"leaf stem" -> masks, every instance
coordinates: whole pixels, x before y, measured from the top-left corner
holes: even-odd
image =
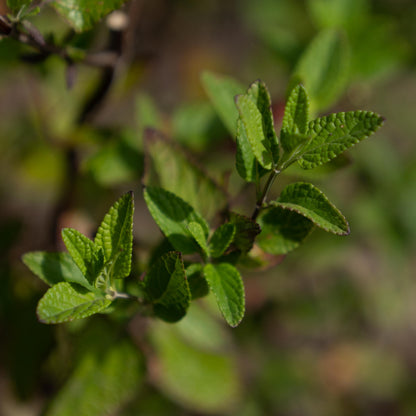
[[[266,201],[268,193],[270,190],[273,183],[276,178],[281,172],[281,170],[274,168],[270,174],[264,187],[263,191],[257,201],[255,209],[251,217],[252,220],[256,220],[261,211],[262,207]]]

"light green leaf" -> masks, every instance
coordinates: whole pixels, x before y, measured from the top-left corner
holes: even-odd
[[[146,149],[151,157],[152,165],[157,175],[158,181],[152,182],[146,181],[146,185],[153,185],[157,184],[164,189],[173,193],[188,203],[205,217],[210,218],[214,216],[226,203],[226,192],[199,166],[176,144],[156,132],[146,134]]]
[[[25,254],[22,259],[25,265],[38,277],[50,286],[54,285],[61,282],[70,282],[79,284],[87,288],[92,289],[92,287],[68,253],[61,252],[57,253],[39,252],[30,252]]]
[[[186,275],[192,299],[200,298],[208,295],[209,291],[209,287],[207,283],[203,274],[203,267],[201,263],[194,263],[189,265],[186,269]]]
[[[240,250],[243,252],[247,252],[250,251],[253,245],[254,241],[261,230],[259,225],[254,221],[248,217],[234,212],[230,212],[230,221],[235,227],[235,232],[233,240],[233,244]]]
[[[349,46],[346,37],[341,33],[332,29],[328,29],[319,33],[306,50],[301,57],[294,72],[294,78],[302,80],[311,100],[311,107],[313,112],[324,109],[332,104],[343,92],[348,81],[349,67]]]
[[[282,125],[282,131],[289,135],[294,134],[298,134],[305,135],[307,130],[309,114],[309,99],[305,88],[301,85],[297,85],[291,92],[285,106],[285,110]],[[285,144],[284,150],[290,150],[291,145]]]
[[[294,211],[289,210],[279,206],[275,206],[261,213],[258,220],[259,221],[262,231],[256,240],[261,249],[270,254],[277,255],[286,254],[299,246],[312,230],[314,225],[313,222]]]
[[[225,251],[230,245],[233,241],[236,229],[235,225],[231,223],[224,223],[220,227],[216,229],[210,240],[209,245],[210,249],[210,253],[213,258],[219,257],[223,255]]]
[[[126,0],[104,0],[100,1],[92,0],[58,0],[52,2],[53,7],[60,13],[78,33],[87,30],[92,29],[95,24],[105,16],[111,12],[121,7]]]
[[[152,265],[144,280],[147,295],[149,299],[153,304],[153,309],[156,316],[168,322],[175,322],[183,318],[185,315],[190,303],[191,295],[187,280],[186,279],[181,253],[175,252],[171,252],[162,256],[156,263]]]
[[[216,111],[234,139],[236,135],[238,112],[235,106],[234,96],[235,96],[244,92],[244,87],[235,80],[229,77],[219,75],[206,71],[201,75],[202,84]]]
[[[199,223],[195,222],[190,222],[188,226],[189,231],[203,251],[206,256],[209,256],[210,253],[209,248],[207,242],[207,237],[205,233],[205,231]]]
[[[207,223],[190,205],[176,195],[161,188],[147,186],[144,191],[144,197],[151,215],[162,231],[170,241],[174,248],[186,254],[190,254],[198,251],[199,247],[188,228],[190,222],[196,222],[200,224],[206,236],[208,236],[209,230]]]
[[[95,245],[103,250],[105,262],[114,262],[112,268],[115,278],[124,278],[130,274],[132,256],[133,232],[133,219],[134,205],[132,191],[124,195],[113,205],[105,216],[97,232],[95,239]]]
[[[104,259],[102,249],[100,251],[92,241],[75,229],[69,228],[62,229],[62,237],[66,247],[72,258],[88,281],[93,285],[104,265]]]
[[[138,393],[144,377],[144,371],[141,358],[136,347],[126,339],[121,339],[116,333],[106,337],[104,331],[110,329],[102,327],[102,331],[94,331],[95,339],[90,341],[82,350],[82,354],[73,371],[61,390],[55,395],[44,416],[104,416],[118,413],[117,410],[121,408]]]
[[[299,160],[300,166],[305,169],[310,169],[323,164],[329,161],[337,156],[347,149],[374,133],[383,123],[384,119],[377,114],[367,111],[352,111],[332,114],[317,119],[309,123],[307,134],[311,138],[305,147],[303,147],[301,156]]]
[[[261,166],[268,170],[270,170],[273,166],[273,155],[270,142],[268,140],[266,133],[263,129],[263,120],[261,112],[252,98],[248,95],[241,95],[237,97],[237,106],[244,129],[246,135],[251,147],[252,152]]]
[[[290,210],[297,212],[310,220],[319,227],[329,232],[340,235],[348,235],[350,231],[349,226],[345,218],[342,214],[327,198],[320,190],[310,183],[305,183],[299,182],[287,186],[282,192],[275,205]]]
[[[75,284],[65,282],[61,282],[50,288],[41,299],[38,304],[37,311],[38,319],[44,323],[53,324],[71,321],[84,318],[104,310],[111,304],[111,300],[107,299],[103,293],[99,295],[89,291]]]
[[[245,299],[243,282],[237,269],[232,265],[228,263],[222,263],[218,264],[207,264],[204,268],[204,275],[211,289],[214,294],[219,308],[225,319],[230,326],[235,327],[240,323],[244,315],[245,307]]]

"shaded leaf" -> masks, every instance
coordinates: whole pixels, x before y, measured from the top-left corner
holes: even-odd
[[[214,294],[219,308],[228,324],[233,327],[237,326],[241,321],[244,315],[245,307],[245,298],[243,282],[238,271],[233,265],[226,263],[221,263],[219,264],[207,264],[204,268],[204,275],[209,285],[211,290]]]
[[[65,282],[61,282],[50,288],[41,299],[38,304],[37,311],[38,319],[44,323],[53,324],[81,319],[102,311],[111,304],[111,300],[107,299],[104,294],[97,294],[89,291],[75,284]]]
[[[225,251],[230,245],[233,241],[236,229],[235,225],[231,223],[225,223],[216,229],[210,240],[209,244],[210,250],[210,255],[215,258],[223,255]]]
[[[162,256],[156,263],[152,265],[144,280],[147,295],[149,299],[153,304],[154,313],[158,317],[168,322],[175,322],[181,319],[185,315],[190,303],[191,295],[186,277],[183,263],[181,253],[175,252],[171,252]]]
[[[248,252],[252,247],[257,235],[259,234],[261,230],[259,225],[253,220],[243,215],[237,213],[231,212],[229,221],[235,226],[235,232],[234,236],[233,243],[237,248],[243,252]]]
[[[209,291],[209,287],[207,283],[203,274],[203,268],[202,264],[198,263],[193,263],[186,268],[186,274],[190,291],[192,299],[200,298],[208,295]]]
[[[204,254],[209,257],[209,248],[207,242],[207,237],[204,230],[200,224],[196,222],[190,222],[188,226],[188,228],[191,234],[202,249]]]
[[[197,252],[199,247],[188,228],[190,222],[196,222],[200,224],[206,236],[208,236],[209,228],[205,221],[190,205],[174,194],[161,188],[147,186],[144,191],[144,197],[148,208],[152,216],[155,221],[174,247],[176,249],[186,254]]]

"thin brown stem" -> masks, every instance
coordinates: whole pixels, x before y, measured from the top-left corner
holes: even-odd
[[[267,199],[267,196],[275,179],[281,172],[280,170],[274,169],[270,174],[265,185],[261,194],[256,203],[256,206],[254,211],[251,217],[252,220],[256,220],[261,211],[261,210]]]

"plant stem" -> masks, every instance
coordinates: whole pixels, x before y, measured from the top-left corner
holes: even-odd
[[[281,170],[279,170],[275,168],[270,174],[264,187],[263,191],[260,196],[256,203],[256,206],[254,211],[251,217],[252,220],[256,220],[261,211],[262,207],[266,201],[268,193],[269,192],[272,185],[277,176],[281,173]]]

